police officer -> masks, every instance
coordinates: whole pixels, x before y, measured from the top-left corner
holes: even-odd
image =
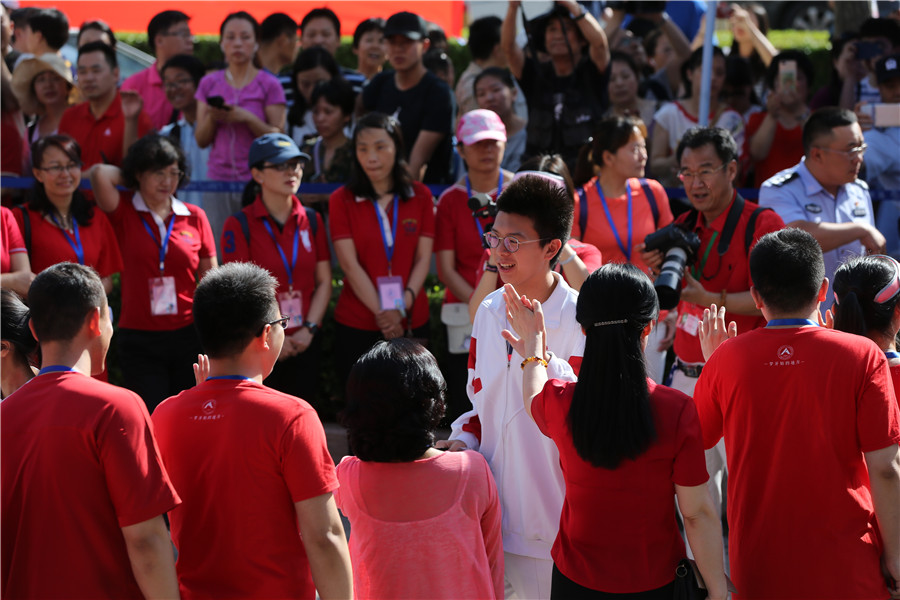
[[[857,178],[866,148],[861,128],[853,112],[835,107],[824,107],[814,112],[804,125],[802,138],[805,156],[798,165],[777,174],[763,183],[759,198],[760,206],[773,208],[789,227],[798,227],[811,233],[822,247],[825,259],[826,275],[832,281],[837,266],[849,257],[866,253],[883,253],[885,249],[885,237],[875,228],[873,207],[866,182]],[[823,302],[823,310],[830,305],[832,297],[829,293],[827,304]]]

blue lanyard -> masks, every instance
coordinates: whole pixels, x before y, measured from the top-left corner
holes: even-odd
[[[598,194],[608,222],[615,238],[616,243],[625,256],[626,260],[630,262],[631,253],[633,238],[633,207],[631,187],[626,180],[626,189],[628,205],[627,222],[627,246],[623,245],[604,196],[599,180],[595,188]]]
[[[293,239],[292,258],[290,265],[282,248],[275,235],[271,225],[268,219],[263,220],[264,225],[273,241],[280,256],[287,273],[289,288],[292,292],[293,273],[297,263],[299,238],[300,223],[298,218]]]
[[[62,365],[51,365],[42,368],[37,375],[41,375],[56,372],[74,372],[74,370],[70,367]]]
[[[482,223],[478,217],[473,217],[476,225],[478,229],[480,238],[483,238],[485,232]],[[504,181],[503,170],[501,169],[499,173],[499,179],[497,189],[498,196],[502,190],[503,182]],[[470,176],[466,175],[466,182],[467,198],[472,198],[472,190],[469,177]]]
[[[207,377],[206,381],[215,380],[252,380],[252,378],[244,376],[238,375],[225,375],[221,376]]]
[[[791,318],[784,319],[773,319],[769,321],[766,326],[767,328],[776,327],[798,327],[809,326],[818,327],[817,323],[809,319]]]
[[[884,353],[887,359],[891,359],[900,358],[900,352],[894,351],[885,351]]]
[[[72,220],[72,224],[74,236],[74,240],[69,236],[67,231],[62,226],[57,219],[55,215],[51,212],[50,214],[51,218],[60,230],[75,253],[79,264],[84,265],[85,263],[85,258],[83,246],[81,241],[77,222],[73,216]]]
[[[398,217],[399,199],[396,194],[393,199],[392,243],[389,245],[387,239],[383,220],[380,213],[377,201],[373,200],[373,206],[380,229],[384,248],[388,263],[388,268],[389,276],[391,273],[392,258],[397,239],[396,238],[398,222]]]
[[[164,271],[164,264],[167,248],[174,224],[175,216],[173,212],[167,229],[165,237],[159,245],[159,267],[161,275]],[[143,224],[145,229],[156,244],[156,237],[144,218],[140,218]]]

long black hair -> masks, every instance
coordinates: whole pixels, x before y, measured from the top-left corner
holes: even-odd
[[[897,275],[890,260],[878,256],[851,257],[837,269],[834,276],[834,292],[836,301],[833,307],[835,329],[867,337],[874,332],[886,336],[891,336],[891,320],[900,297],[900,292],[880,303],[875,301],[876,294],[891,283]]]
[[[46,136],[33,143],[31,147],[31,154],[34,168],[39,169],[43,168],[43,156],[49,148],[56,148],[65,154],[69,160],[80,165],[82,164],[80,147],[74,139],[66,134]],[[73,193],[70,208],[70,213],[73,219],[82,227],[88,226],[93,218],[93,206],[80,190],[76,189]],[[36,179],[29,193],[28,202],[29,208],[43,215],[49,215],[58,212],[48,197],[43,183]]]
[[[649,277],[632,264],[607,263],[590,275],[582,286],[577,303],[576,318],[585,331],[585,346],[579,378],[575,388],[568,418],[574,445],[579,456],[597,467],[616,469],[624,459],[636,459],[657,439],[650,401],[641,338],[644,328],[659,315],[657,296]]]
[[[40,351],[38,343],[34,338],[29,328],[30,311],[17,294],[11,290],[3,289],[0,293],[0,309],[2,340],[9,342],[11,346],[11,354],[20,365],[27,367],[32,364],[40,365]]]
[[[358,121],[353,135],[352,142],[354,149],[350,173],[346,186],[356,196],[375,199],[376,195],[371,182],[359,162],[355,149],[360,132],[366,129],[381,129],[387,132],[395,146],[395,161],[392,171],[393,188],[391,192],[398,195],[401,200],[406,200],[413,197],[414,193],[412,185],[413,180],[408,171],[408,165],[405,159],[405,147],[399,122],[395,118],[382,113],[374,112],[366,115]]]

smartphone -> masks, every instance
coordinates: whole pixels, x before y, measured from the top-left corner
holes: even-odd
[[[207,104],[215,108],[222,109],[226,108],[223,96],[211,96],[206,98]]]
[[[794,60],[785,60],[778,63],[778,75],[781,91],[796,91],[797,85],[797,62]]]
[[[879,42],[871,41],[860,41],[856,43],[856,59],[865,60],[881,57],[884,53],[884,48]]]
[[[872,106],[873,125],[880,128],[889,127],[900,127],[900,103],[877,103]]]

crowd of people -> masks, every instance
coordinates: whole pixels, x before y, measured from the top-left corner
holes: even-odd
[[[674,598],[690,585],[691,556],[713,600],[737,590],[738,598],[900,598],[900,354],[900,200],[871,201],[870,189],[900,191],[900,18],[871,18],[834,44],[834,80],[815,93],[813,65],[803,52],[773,47],[761,7],[727,5],[734,46],[713,50],[707,127],[700,120],[704,17],[698,3],[611,3],[598,15],[572,0],[559,0],[518,34],[522,3],[510,0],[505,18],[483,17],[470,25],[471,62],[456,81],[443,32],[410,11],[364,20],[352,36],[358,70],[338,65],[341,24],[333,10],[317,7],[301,18],[232,12],[220,24],[223,65],[205,65],[194,56],[190,16],[173,9],[154,15],[146,33],[157,62],[120,83],[113,31],[100,20],[81,25],[76,65],[61,56],[70,22],[57,8],[3,9],[3,173],[35,177],[24,198],[6,194],[2,211],[2,581],[3,597],[360,597]],[[329,317],[351,456],[332,462],[320,418],[323,326]],[[425,283],[433,264],[445,291],[440,317],[448,339],[443,371],[429,352],[430,310]],[[105,361],[115,321],[122,389],[109,384]],[[331,195],[304,193],[303,182],[340,185]],[[115,281],[122,298],[118,315],[108,308]],[[344,277],[332,314],[333,272]],[[758,202],[741,197],[741,187],[759,188]],[[435,439],[440,423],[451,423],[449,440]],[[348,546],[339,514],[353,526]],[[72,553],[87,538],[95,551]],[[666,194],[678,184],[687,200]]]

